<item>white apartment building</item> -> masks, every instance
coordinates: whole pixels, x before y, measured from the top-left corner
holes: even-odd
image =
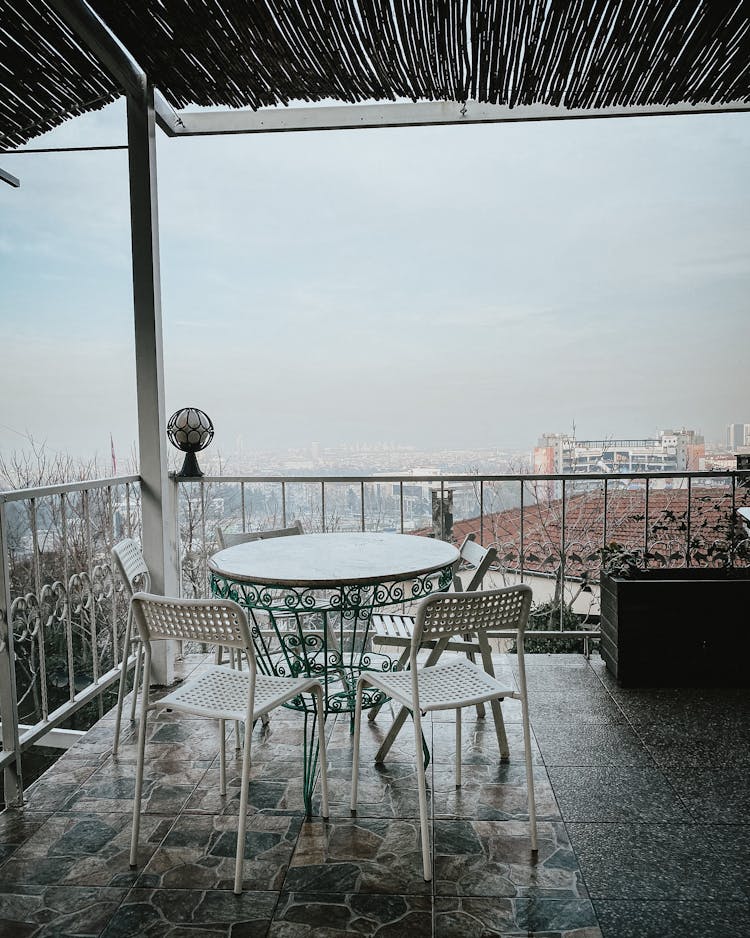
[[[681,429],[661,431],[658,438],[630,439],[578,440],[573,435],[561,434],[543,434],[534,452],[534,471],[538,473],[618,473],[683,471],[700,469],[705,455],[705,439],[693,430]]]

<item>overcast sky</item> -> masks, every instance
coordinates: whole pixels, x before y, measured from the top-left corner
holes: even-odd
[[[247,448],[388,441],[431,448],[532,447],[540,433],[576,429],[580,438],[643,436],[684,424],[719,440],[726,422],[750,421],[750,114],[178,139],[159,138],[160,223],[167,414],[184,405],[197,405],[212,415],[220,448],[229,453],[240,433]],[[24,448],[26,433],[60,451],[108,454],[110,433],[123,454],[136,438],[136,418],[126,153],[119,152],[0,156],[0,165],[23,180],[20,190],[0,185],[1,394],[0,449]],[[124,105],[69,122],[29,146],[125,143]]]

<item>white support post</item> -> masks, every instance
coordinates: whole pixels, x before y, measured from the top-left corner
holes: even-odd
[[[159,257],[154,96],[153,88],[149,85],[140,93],[130,92],[127,101],[131,223],[140,467],[142,481],[143,553],[151,575],[153,592],[177,596],[177,579],[171,484],[167,474],[166,439]],[[171,684],[174,680],[174,643],[164,642],[154,654],[152,664],[152,679],[155,684]]]
[[[18,714],[12,624],[10,620],[11,597],[10,592],[10,576],[7,537],[6,508],[5,503],[0,500],[0,719],[1,723],[0,732],[4,752],[15,754],[15,760],[6,765],[3,772],[4,790],[4,798],[7,805],[17,804],[21,802],[23,792],[20,756]]]

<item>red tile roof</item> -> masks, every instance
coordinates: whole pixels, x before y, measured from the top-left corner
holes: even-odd
[[[598,574],[600,548],[614,542],[630,549],[643,549],[646,542],[652,566],[685,566],[689,528],[691,564],[702,565],[718,562],[709,549],[728,550],[732,543],[733,518],[731,486],[692,486],[689,499],[687,489],[650,489],[648,495],[648,520],[646,516],[646,489],[611,491],[607,495],[606,532],[603,491],[573,494],[565,499],[565,566],[567,575]],[[524,568],[551,573],[558,568],[562,552],[562,500],[539,497],[539,501],[525,505],[523,513],[523,538]],[[479,517],[454,522],[453,539],[459,544],[467,534],[474,533],[486,546],[497,545],[501,563],[513,568],[520,567],[522,516],[520,507],[485,515],[482,524]],[[734,506],[750,505],[750,490],[736,487]],[[735,542],[743,536],[735,530]]]

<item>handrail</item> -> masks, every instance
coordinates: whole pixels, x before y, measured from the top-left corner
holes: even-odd
[[[23,500],[42,498],[47,496],[65,494],[77,491],[85,491],[141,482],[141,476],[137,474],[124,476],[112,477],[56,484],[51,486],[37,487],[22,489],[0,490],[0,501],[5,503]]]
[[[747,478],[750,482],[750,470],[727,470],[698,470],[615,473],[565,473],[551,474],[531,473],[509,474],[487,474],[483,473],[424,475],[390,474],[386,475],[376,474],[328,475],[314,474],[303,476],[275,475],[234,475],[204,476],[197,478],[179,478],[179,483],[277,483],[310,484],[319,483],[396,482],[464,482],[468,483],[491,482],[517,482],[562,481],[577,482],[632,479],[641,480],[681,478]]]

